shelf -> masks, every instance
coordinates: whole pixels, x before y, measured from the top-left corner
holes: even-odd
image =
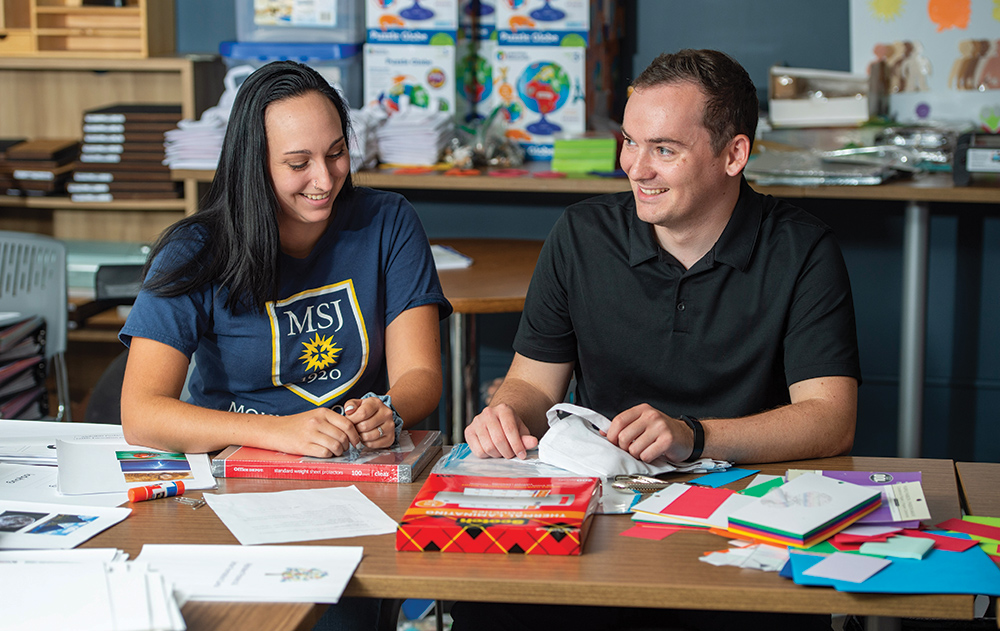
[[[10,196],[0,196],[0,207],[28,208],[62,210],[118,210],[141,211],[184,211],[186,207],[186,201],[182,199],[140,200],[126,200],[110,202],[72,202],[68,197],[54,196],[20,197]]]
[[[507,178],[487,176],[446,176],[439,172],[415,175],[397,175],[387,171],[365,171],[355,174],[355,184],[363,186],[391,190],[474,191],[525,193],[601,194],[629,191],[630,187],[628,180],[584,176],[553,179],[530,177]],[[758,192],[788,199],[838,199],[995,204],[1000,203],[1000,187],[981,186],[953,187],[951,175],[946,173],[928,173],[875,186],[753,186]],[[176,179],[210,182],[214,176],[214,171],[174,170],[171,175]]]
[[[0,11],[5,19],[4,35],[15,37],[10,42],[0,40],[0,54],[34,57],[86,57],[136,59],[172,53],[175,45],[175,9],[173,0],[128,0],[127,6],[80,6],[78,0],[0,0]]]

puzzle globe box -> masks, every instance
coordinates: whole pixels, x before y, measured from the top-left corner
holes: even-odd
[[[554,555],[580,555],[600,498],[600,484],[598,478],[578,477],[554,478],[508,478],[431,474],[405,513],[397,529],[395,550],[406,551]]]
[[[546,47],[520,46],[515,47],[497,46],[492,63],[493,98],[492,107],[500,107],[508,123],[507,135],[516,141],[524,148],[527,160],[552,160],[554,136],[561,133],[583,133],[586,126],[586,91],[585,48],[552,46]]]
[[[456,103],[455,46],[408,46],[364,44],[364,103],[369,104],[378,101],[391,113],[405,107],[404,103],[436,111],[454,112]]]
[[[530,46],[534,45],[553,46],[576,46],[585,47],[588,43],[592,6],[590,0],[497,0],[496,5],[495,25],[498,41],[502,45]]]
[[[368,43],[412,45],[454,45],[458,23],[458,0],[366,0],[365,22],[366,26],[366,39]]]

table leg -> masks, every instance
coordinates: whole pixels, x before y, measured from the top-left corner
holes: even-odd
[[[465,423],[474,416],[478,397],[478,390],[476,382],[477,370],[477,356],[474,314],[453,313],[449,318],[450,332],[449,339],[450,359],[450,369],[449,373],[451,402],[450,421],[451,445],[463,443]]]
[[[928,254],[929,230],[929,204],[925,202],[908,202],[905,211],[903,259],[902,316],[901,339],[899,406],[897,456],[907,458],[920,458],[924,388],[927,302]]]
[[[879,616],[867,616],[865,619],[865,627],[866,631],[899,631],[902,627],[902,622],[900,618],[896,618]]]

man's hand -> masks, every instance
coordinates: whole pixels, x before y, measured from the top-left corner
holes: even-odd
[[[511,406],[501,403],[494,407],[488,407],[473,419],[472,423],[465,428],[465,439],[475,455],[481,458],[489,457],[510,459],[516,457],[522,459],[526,458],[526,450],[536,448],[539,440],[533,436]]]
[[[302,413],[274,418],[269,430],[268,448],[288,453],[322,458],[342,455],[352,445],[360,445],[362,441],[354,424],[349,419],[326,408],[317,408]]]
[[[377,398],[372,397],[365,399],[352,399],[344,404],[344,414],[353,424],[365,446],[372,448],[383,448],[390,447],[395,441],[395,429],[392,410]]]
[[[694,447],[694,437],[689,427],[683,421],[670,417],[647,404],[640,404],[622,412],[613,419],[606,436],[611,443],[629,452],[632,456],[645,462],[651,462],[660,456],[664,456],[672,462],[682,462],[690,456]]]

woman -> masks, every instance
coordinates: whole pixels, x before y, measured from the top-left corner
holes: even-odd
[[[441,291],[426,237],[412,208],[400,195],[352,187],[348,154],[349,120],[345,102],[316,71],[295,62],[276,62],[260,68],[243,83],[234,104],[217,173],[203,209],[166,230],[152,251],[143,289],[119,337],[130,349],[122,392],[122,425],[129,442],[173,451],[208,452],[236,443],[317,457],[340,455],[352,446],[389,447],[401,428],[423,419],[437,406],[441,388],[439,320],[451,310]],[[190,380],[191,403],[179,400],[192,354],[197,361]]]
[[[188,453],[210,452],[235,443],[318,457],[340,455],[352,447],[391,447],[401,429],[426,417],[437,405],[442,385],[438,320],[450,312],[435,271],[427,240],[412,207],[401,196],[352,186],[348,153],[349,123],[346,103],[317,72],[295,62],[276,62],[260,68],[244,82],[235,100],[217,173],[203,209],[168,229],[152,250],[143,288],[119,337],[130,349],[122,391],[122,426],[129,443]],[[343,599],[321,622],[326,628],[360,628],[376,624],[377,600]],[[197,359],[190,381],[191,402],[179,400],[192,355]]]

